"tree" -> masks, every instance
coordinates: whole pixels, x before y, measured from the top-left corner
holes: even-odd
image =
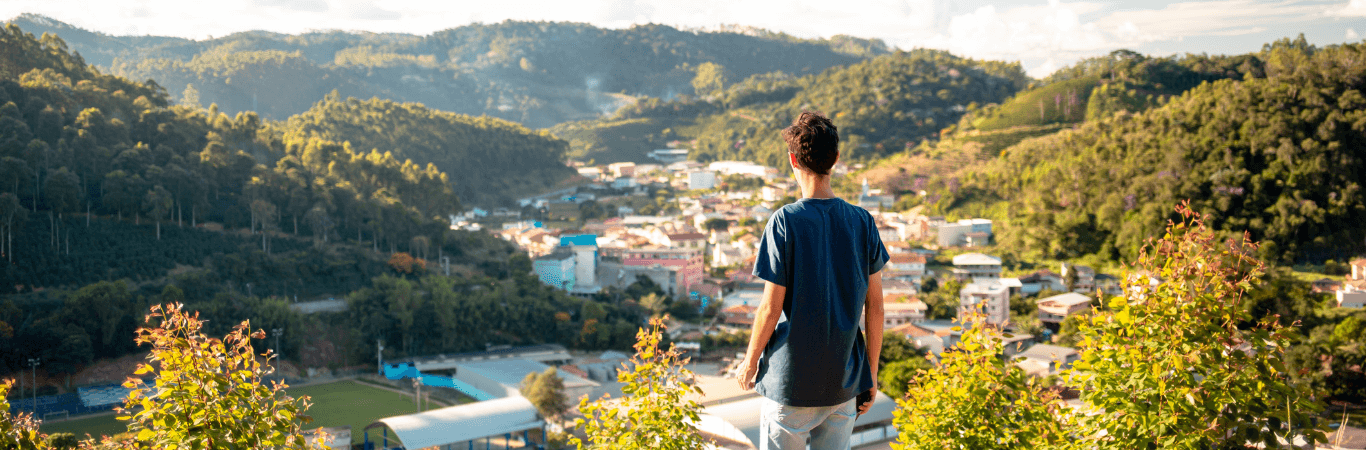
[[[933,364],[923,357],[915,358],[914,357],[889,363],[880,369],[878,373],[879,389],[895,400],[906,395],[908,388],[920,374],[933,368]]]
[[[707,96],[720,94],[724,88],[726,81],[725,68],[718,64],[710,62],[705,62],[696,66],[696,74],[692,81],[696,96]]]
[[[1183,203],[1175,209],[1183,220],[1169,224],[1163,239],[1149,241],[1124,283],[1125,296],[1111,299],[1108,310],[1098,311],[1078,324],[1080,357],[1068,376],[1084,387],[1080,398],[1086,409],[1097,413],[1079,417],[1080,437],[1087,447],[1101,449],[1242,447],[1250,442],[1278,448],[1277,439],[1305,438],[1311,444],[1325,439],[1312,414],[1319,410],[1306,387],[1292,381],[1284,362],[1286,349],[1290,348],[1295,331],[1271,317],[1253,321],[1241,303],[1264,266],[1254,256],[1258,246],[1246,237],[1221,241],[1198,214]]]
[[[44,438],[45,436],[39,433],[38,421],[34,419],[30,413],[11,413],[7,399],[13,384],[13,380],[0,380],[0,448],[22,450],[45,450],[49,448]]]
[[[1018,367],[1002,359],[1003,345],[986,324],[983,314],[971,313],[966,317],[961,341],[954,350],[941,353],[940,365],[920,373],[909,386],[891,384],[906,377],[910,367],[896,367],[898,373],[888,376],[886,389],[902,389],[905,393],[894,413],[893,423],[900,432],[898,441],[891,446],[897,450],[958,448],[963,449],[1006,449],[1047,447],[1068,441],[1071,431],[1066,426],[1071,417],[1054,396]]]
[[[522,395],[534,404],[539,412],[545,419],[558,419],[568,410],[566,403],[563,380],[558,374],[556,368],[550,367],[541,373],[528,373],[522,382]]]
[[[148,190],[144,197],[144,207],[147,214],[156,221],[157,233],[157,239],[160,240],[161,236],[161,222],[171,210],[174,204],[174,200],[170,192],[160,185],[156,185],[150,190]]]
[[[0,218],[5,221],[4,234],[0,234],[0,238],[5,240],[0,242],[0,247],[9,262],[13,263],[13,234],[16,222],[21,224],[26,222],[29,211],[23,207],[16,194],[6,192],[0,195]]]
[[[182,448],[273,448],[306,449],[310,444],[302,434],[301,425],[312,421],[305,413],[309,406],[308,397],[292,398],[284,392],[285,384],[277,382],[267,386],[262,378],[274,370],[258,360],[250,339],[264,337],[264,331],[251,332],[249,322],[243,321],[221,340],[205,336],[201,330],[204,324],[196,314],[186,313],[179,304],[154,305],[145,320],[155,327],[138,329],[135,342],[150,345],[149,364],[140,364],[135,375],[155,374],[154,385],[130,376],[123,386],[132,388],[118,419],[129,421],[129,431],[134,436],[124,441],[105,441],[107,447],[125,449]],[[275,356],[267,352],[268,361]]]
[[[919,349],[902,334],[893,332],[885,332],[883,336],[882,345],[879,361],[879,371],[888,364],[909,359],[923,359],[925,355],[923,351]]]
[[[613,400],[606,396],[591,403],[586,397],[580,401],[579,410],[586,417],[576,420],[575,427],[583,429],[585,437],[574,436],[571,440],[579,449],[662,450],[678,450],[702,448],[706,443],[695,427],[700,419],[701,404],[685,397],[691,394],[702,395],[701,389],[695,386],[693,373],[682,367],[686,362],[672,344],[667,350],[660,347],[664,325],[662,319],[651,319],[649,329],[640,328],[636,336],[635,353],[629,363],[630,369],[618,372],[618,381],[625,384],[622,388],[623,398]]]
[[[707,219],[704,223],[702,228],[713,231],[726,231],[729,226],[729,222],[726,218],[716,218]]]

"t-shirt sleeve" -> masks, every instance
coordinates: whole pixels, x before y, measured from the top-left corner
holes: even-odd
[[[869,238],[870,246],[867,251],[868,257],[868,269],[867,274],[870,276],[880,271],[888,261],[890,257],[881,239],[876,223],[869,219]]]
[[[782,211],[780,209],[771,216],[759,241],[753,275],[762,279],[784,287],[789,287],[786,256],[787,238],[787,229]]]

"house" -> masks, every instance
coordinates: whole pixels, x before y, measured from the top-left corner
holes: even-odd
[[[870,189],[867,179],[863,178],[862,190],[855,204],[866,209],[875,209],[888,208],[892,207],[895,202],[895,197],[890,195],[882,195],[881,190],[874,190]]]
[[[533,261],[533,269],[542,283],[555,288],[567,291],[575,287],[575,256],[571,248],[557,247],[549,254],[536,257]]]
[[[964,286],[959,292],[960,304],[958,311],[959,318],[969,312],[975,311],[985,313],[987,324],[998,325],[1005,323],[1009,317],[1009,290],[998,280],[978,280]]]
[[[1091,298],[1085,295],[1074,293],[1066,293],[1041,299],[1037,303],[1039,320],[1045,324],[1056,328],[1069,316],[1087,313],[1091,308]]]
[[[722,323],[730,325],[747,326],[752,326],[755,318],[755,314],[757,307],[744,304],[723,309],[720,313],[722,317]]]
[[[880,239],[884,243],[900,241],[900,234],[897,228],[887,225],[882,225],[877,227]]]
[[[922,327],[914,323],[905,323],[884,330],[888,333],[893,333],[903,335],[914,345],[918,348],[924,349],[929,353],[935,355],[941,354],[944,349],[944,340],[951,335],[950,329],[942,329],[934,330]]]
[[[716,172],[701,170],[688,173],[688,189],[693,190],[705,190],[715,188],[717,181]]]
[[[992,221],[987,219],[964,219],[951,224],[947,223],[937,226],[938,233],[937,242],[940,247],[971,246],[980,246],[989,242],[992,235]],[[969,233],[975,233],[972,241],[969,237]]]
[[[890,298],[898,296],[908,296],[918,294],[918,288],[916,284],[910,281],[893,279],[891,280],[883,280],[882,287],[884,298]]]
[[[883,276],[884,280],[891,279],[897,279],[915,282],[919,282],[925,273],[925,266],[927,259],[924,255],[912,253],[892,253],[888,262],[885,268],[886,271]]]
[[[706,246],[706,235],[694,231],[689,233],[678,233],[666,234],[667,245],[672,248],[681,248],[705,250]]]
[[[1095,270],[1087,266],[1075,265],[1061,264],[1061,273],[1064,279],[1069,276],[1069,271],[1075,273],[1076,280],[1071,287],[1071,292],[1080,292],[1091,293],[1096,290]]]
[[[1044,377],[1056,374],[1060,371],[1070,368],[1074,362],[1079,359],[1079,352],[1074,348],[1044,344],[1035,344],[1024,351],[1014,356],[1014,362],[1028,374],[1033,376]]]
[[[1024,295],[1034,295],[1045,289],[1062,292],[1066,290],[1062,276],[1045,269],[1043,269],[1029,275],[1019,278],[1021,285],[1021,293]]]
[[[704,274],[704,265],[703,250],[680,248],[628,248],[626,249],[604,249],[604,255],[619,258],[624,275],[618,277],[629,280],[635,280],[635,274],[648,275],[663,289],[671,295],[684,292],[695,283],[702,281]]]
[[[1362,259],[1357,259],[1350,262],[1351,268],[1351,280],[1366,280],[1366,258],[1360,258]]]
[[[1315,280],[1311,282],[1311,288],[1313,293],[1332,293],[1343,287],[1343,282],[1331,279],[1332,278],[1320,278],[1322,279]]]
[[[999,278],[1002,270],[1000,258],[978,253],[967,253],[953,257],[953,267],[952,272],[954,277],[966,281],[986,280]]]
[[[1098,273],[1093,276],[1093,281],[1095,289],[1101,292],[1111,295],[1119,295],[1123,292],[1121,287],[1119,278],[1112,275],[1102,273]]]
[[[620,162],[616,163],[608,164],[607,168],[614,176],[619,178],[624,177],[633,177],[635,176],[637,165],[633,162]]]
[[[1338,308],[1366,308],[1366,280],[1350,280],[1343,283],[1343,286],[1334,293]]]
[[[901,301],[888,301],[884,302],[884,329],[887,329],[904,324],[912,324],[924,321],[928,306],[922,301],[917,298],[911,297],[899,297],[896,299]]]

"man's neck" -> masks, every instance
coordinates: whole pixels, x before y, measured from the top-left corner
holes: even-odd
[[[826,199],[836,197],[831,186],[829,175],[822,176],[802,170],[797,170],[796,174],[803,198]]]

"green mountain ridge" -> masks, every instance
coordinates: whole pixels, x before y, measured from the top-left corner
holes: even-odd
[[[1165,226],[1175,203],[1189,199],[1196,211],[1210,215],[1209,225],[1227,235],[1246,232],[1262,244],[1259,256],[1273,262],[1321,263],[1324,259],[1347,259],[1366,250],[1366,206],[1360,194],[1366,167],[1366,122],[1361,103],[1366,67],[1357,62],[1366,48],[1359,44],[1314,48],[1299,40],[1284,39],[1255,54],[1212,58],[1149,58],[1125,54],[1108,59],[1135,62],[1101,70],[1114,73],[1098,79],[1095,71],[1025,91],[1000,106],[992,106],[965,117],[943,141],[909,152],[931,162],[978,150],[984,137],[998,156],[925,174],[905,165],[913,159],[885,160],[873,173],[896,192],[928,191],[926,196],[908,196],[901,206],[926,205],[929,212],[959,217],[986,216],[1002,222],[997,238],[1004,250],[1025,257],[1063,259],[1090,257],[1105,261],[1135,258],[1143,242]],[[1055,105],[1044,105],[1045,115],[1029,111],[1028,103],[1091,84],[1084,119],[1047,115]],[[1187,91],[1169,95],[1181,86],[1143,77],[1155,67],[1195,69],[1158,71],[1201,81]],[[912,175],[887,175],[896,167],[908,168]],[[1134,85],[1155,93],[1138,96]],[[901,181],[918,177],[914,189]],[[1118,100],[1098,104],[1105,96]],[[1040,134],[1050,125],[1058,131]]]
[[[425,35],[329,31],[290,35],[252,30],[200,41],[179,38],[113,36],[86,31],[43,16],[24,14],[10,21],[36,33],[52,32],[61,36],[90,63],[104,68],[107,72],[138,80],[155,79],[176,101],[197,100],[204,105],[214,103],[226,112],[256,111],[266,118],[280,120],[305,110],[333,89],[345,97],[377,97],[420,102],[432,108],[474,115],[490,115],[538,127],[599,117],[619,105],[614,93],[670,98],[690,94],[696,67],[706,63],[720,64],[736,79],[773,71],[807,74],[889,52],[883,42],[843,36],[808,41],[783,34],[754,29],[707,32],[682,30],[662,25],[640,25],[624,30],[604,29],[581,23],[517,22],[466,25]]]

